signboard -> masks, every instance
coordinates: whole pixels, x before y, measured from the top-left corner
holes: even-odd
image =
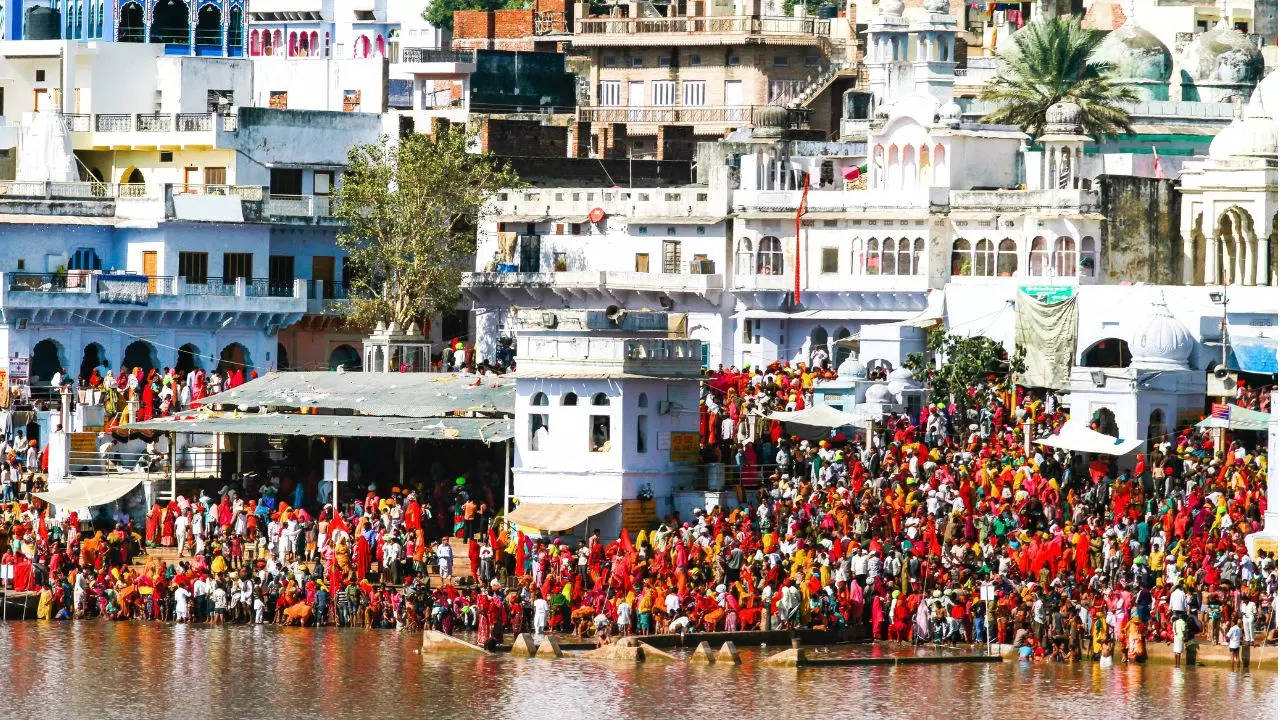
[[[1070,286],[1021,286],[1020,291],[1029,296],[1036,298],[1042,302],[1051,304],[1061,302],[1071,298],[1074,293],[1074,288]]]
[[[622,501],[622,527],[627,531],[633,533],[640,530],[651,530],[657,528],[658,520],[656,512],[656,500],[646,500],[634,499]]]
[[[324,460],[324,474],[323,479],[327,482],[333,482],[335,478],[339,482],[344,483],[348,481],[348,460],[337,460],[335,468],[335,461],[331,459]]]
[[[24,384],[28,382],[29,378],[29,358],[20,356],[14,356],[9,359],[8,372],[9,382],[16,384]]]
[[[982,583],[980,586],[980,599],[987,602],[991,602],[995,601],[995,588],[993,583]]]
[[[697,432],[670,432],[670,461],[675,462],[696,462],[698,458],[699,444],[699,436]]]

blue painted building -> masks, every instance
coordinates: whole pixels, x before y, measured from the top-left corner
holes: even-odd
[[[3,30],[5,40],[75,40],[163,44],[166,54],[217,57],[240,57],[244,55],[247,16],[245,0],[10,0],[5,7]]]

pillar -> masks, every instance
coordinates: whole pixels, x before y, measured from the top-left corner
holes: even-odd
[[[1220,235],[1216,232],[1214,235],[1205,239],[1205,256],[1204,260],[1205,264],[1203,271],[1203,280],[1205,285],[1213,285],[1218,284],[1217,270],[1218,268],[1218,247],[1220,240]]]
[[[1255,255],[1256,265],[1255,284],[1261,286],[1266,286],[1270,285],[1273,279],[1269,277],[1270,273],[1270,268],[1267,261],[1270,254],[1270,241],[1268,237],[1260,235],[1257,239],[1257,251]]]

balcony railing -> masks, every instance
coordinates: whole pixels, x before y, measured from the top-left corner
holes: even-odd
[[[287,298],[301,299],[311,281],[273,278],[233,278],[209,277],[205,278],[139,274],[125,271],[107,272],[96,270],[69,270],[55,273],[36,273],[14,272],[2,274],[5,289],[9,292],[51,294],[77,294],[96,297],[99,302],[111,304],[146,304],[148,298],[154,296]],[[340,296],[346,296],[344,288]]]
[[[329,196],[304,195],[290,195],[270,194],[264,201],[263,214],[270,216],[297,217],[331,217],[331,205]]]
[[[223,115],[216,113],[189,113],[167,114],[158,113],[116,114],[62,114],[67,132],[210,132],[219,128],[219,118],[222,130],[230,132],[238,130],[238,117],[234,115]]]
[[[9,291],[57,293],[68,292],[89,292],[89,282],[84,272],[78,271],[72,271],[68,273],[25,273],[19,272],[7,273]]]
[[[831,31],[831,21],[827,19],[786,17],[770,17],[724,16],[720,17],[617,18],[588,18],[577,21],[576,35],[607,35],[692,34],[792,35],[812,35],[829,36]]]
[[[294,290],[292,278],[282,280],[271,278],[255,278],[246,280],[246,295],[250,297],[293,297]]]
[[[264,194],[262,186],[254,185],[202,184],[186,184],[178,185],[174,184],[174,195],[205,195],[236,196],[243,200],[262,201]]]
[[[744,105],[740,106],[644,106],[638,107],[616,106],[579,106],[578,111],[578,120],[584,122],[615,123],[653,123],[660,124],[683,123],[709,123],[741,125],[754,123],[757,113],[767,106]]]
[[[315,300],[321,299],[330,300],[345,300],[350,298],[349,290],[344,282],[330,281],[310,280],[308,283],[308,298]],[[323,292],[323,298],[317,297]]]
[[[190,278],[186,279],[184,292],[186,295],[205,296],[234,296],[236,292],[236,285],[234,279],[228,284],[222,277],[206,277],[202,283],[196,278]]]
[[[120,197],[133,198],[157,197],[156,188],[145,184],[119,184],[91,182],[0,181],[0,198],[27,198],[64,200],[73,199],[112,199]]]
[[[476,63],[476,56],[474,51],[459,51],[455,50],[410,47],[400,49],[400,62],[411,63]]]

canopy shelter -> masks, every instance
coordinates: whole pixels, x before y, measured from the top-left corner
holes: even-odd
[[[1266,431],[1272,421],[1272,414],[1234,405],[1229,405],[1229,419],[1223,419],[1211,417],[1206,418],[1197,423],[1195,427],[1206,428],[1226,428],[1232,430]]]
[[[544,503],[524,502],[506,515],[507,521],[523,526],[551,532],[570,530],[581,524],[590,517],[615,507],[619,503],[613,502],[583,503]]]
[[[32,493],[37,497],[53,505],[70,510],[86,510],[93,507],[110,503],[126,495],[143,482],[142,478],[134,477],[119,477],[104,476],[100,477],[72,477],[68,485],[44,492]]]
[[[1114,455],[1125,455],[1141,446],[1144,441],[1137,439],[1126,440],[1099,433],[1087,427],[1067,424],[1058,434],[1036,440],[1038,444],[1077,452]]]
[[[866,427],[868,421],[874,419],[861,414],[847,413],[826,405],[813,405],[799,411],[769,413],[767,417],[785,424],[789,433],[811,440],[825,437],[833,430],[850,426]]]
[[[444,440],[478,440],[486,443],[504,441],[513,437],[512,420],[508,418],[466,417],[405,417],[346,415],[319,415],[288,413],[227,413],[205,412],[194,416],[182,415],[132,423],[122,426],[125,430],[144,430],[189,433],[292,435],[319,437],[375,437]]]
[[[318,371],[314,372],[274,372],[201,400],[203,406],[233,405],[238,407],[297,408],[316,408],[328,411],[350,411],[372,416],[433,417],[465,413],[515,414],[515,382],[510,376],[486,375],[482,376],[466,373],[369,373]]]

